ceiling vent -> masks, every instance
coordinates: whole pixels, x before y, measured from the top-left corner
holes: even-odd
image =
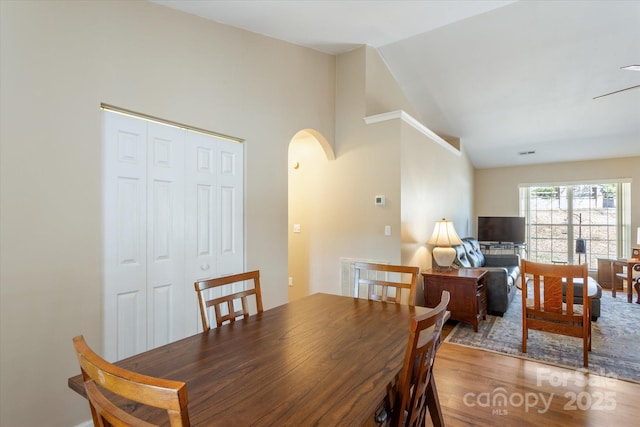
[[[531,155],[535,154],[535,150],[530,150],[528,151],[522,151],[518,153],[520,156]]]

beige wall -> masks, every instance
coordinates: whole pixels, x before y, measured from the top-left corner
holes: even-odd
[[[458,155],[455,154],[429,139],[407,124],[403,122],[402,135],[402,264],[417,265],[423,269],[432,267],[432,246],[425,243],[433,232],[436,221],[445,218],[452,220],[460,237],[471,236],[471,220],[473,216],[473,198],[474,170],[464,150]],[[418,286],[417,300],[420,305],[423,300],[422,286]]]
[[[627,158],[607,159],[592,161],[568,162],[537,165],[488,169],[480,169],[475,171],[475,211],[477,216],[507,216],[519,214],[519,184],[540,184],[558,182],[573,182],[630,178],[632,182],[631,189],[631,229],[636,230],[640,225],[640,193],[637,188],[640,182],[640,157],[631,157]],[[477,217],[474,218],[473,226],[475,231]]]
[[[400,173],[399,129],[397,124],[383,124],[373,127],[365,125],[366,103],[367,56],[371,49],[364,47],[338,57],[336,76],[337,83],[335,160],[317,163],[317,184],[308,194],[307,202],[312,205],[309,211],[315,214],[309,251],[312,255],[309,260],[309,293],[324,292],[340,294],[340,258],[352,258],[396,262],[400,261]],[[387,197],[386,207],[374,206],[374,197],[381,194]],[[390,225],[393,231],[392,236],[384,236],[384,225]]]
[[[340,286],[340,262],[342,258],[419,265],[422,269],[430,266],[431,254],[425,243],[433,229],[436,220],[444,216],[453,220],[464,236],[470,223],[473,194],[473,169],[465,153],[455,155],[399,119],[367,125],[363,117],[398,110],[411,111],[411,107],[377,52],[368,46],[352,51],[337,58],[337,86],[335,160],[328,160],[317,146],[313,153],[308,141],[291,143],[290,164],[302,158],[299,171],[290,170],[289,269],[294,284],[289,293],[293,299],[315,292],[342,293]],[[375,195],[385,195],[386,206],[375,206]],[[301,223],[301,234],[292,233],[293,223]],[[384,236],[384,227],[391,226],[391,236]]]
[[[293,281],[293,285],[289,289],[289,302],[310,294],[310,272],[312,256],[316,255],[312,253],[312,244],[323,236],[318,236],[317,227],[331,210],[331,206],[323,206],[317,201],[328,190],[324,175],[328,160],[318,141],[314,137],[305,136],[292,140],[289,150],[289,192],[288,196],[289,210],[289,259],[288,263],[289,275]],[[294,223],[300,225],[300,232],[293,232]]]
[[[66,387],[67,378],[78,373],[71,341],[75,334],[84,334],[91,345],[102,351],[101,297],[102,276],[101,202],[101,122],[100,101],[245,139],[246,179],[246,265],[262,269],[265,306],[270,307],[287,302],[287,146],[296,132],[309,126],[331,137],[334,133],[335,57],[224,26],[147,2],[96,1],[84,2],[1,2],[1,9],[1,247],[1,355],[0,426],[71,426],[89,418],[88,405]]]
[[[315,292],[342,293],[340,278],[340,260],[344,258],[373,260],[383,262],[400,263],[400,123],[385,123],[369,126],[364,123],[368,102],[368,80],[375,79],[379,93],[395,93],[397,100],[398,89],[374,49],[363,47],[337,57],[337,70],[335,160],[328,160],[317,147],[313,158],[305,157],[304,143],[292,142],[290,163],[304,157],[299,170],[290,172],[290,219],[289,270],[294,282],[289,295],[296,298]],[[384,207],[374,206],[375,195],[385,195],[387,202]],[[294,223],[301,223],[301,234],[292,233],[291,229]],[[384,236],[384,225],[391,225],[392,236]],[[382,101],[375,101],[383,109]],[[370,65],[373,56],[375,64]]]

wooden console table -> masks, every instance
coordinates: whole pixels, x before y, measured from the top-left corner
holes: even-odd
[[[472,324],[476,333],[480,317],[485,320],[487,311],[486,270],[466,268],[452,269],[448,271],[440,271],[436,269],[429,269],[422,272],[424,286],[425,306],[434,308],[440,301],[442,290],[450,291],[450,301],[447,309],[451,314],[452,319]]]

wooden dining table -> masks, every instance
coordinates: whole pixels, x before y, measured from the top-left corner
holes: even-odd
[[[152,376],[181,381],[187,383],[189,416],[193,426],[349,426],[378,425],[376,418],[386,413],[389,419],[390,392],[401,369],[408,339],[411,318],[432,309],[423,307],[386,303],[335,295],[314,294],[233,323],[182,339],[114,363],[129,370]],[[443,423],[433,376],[428,391],[430,414],[435,426]],[[161,425],[166,414],[152,408],[142,407],[136,409],[136,415]],[[68,379],[69,388],[84,396],[82,376],[78,375]]]

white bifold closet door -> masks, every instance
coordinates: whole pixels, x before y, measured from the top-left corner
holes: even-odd
[[[193,334],[200,330],[197,300],[193,285],[194,281],[243,271],[244,262],[243,231],[243,147],[240,143],[104,110],[104,208],[104,292],[103,296],[104,358],[115,361]]]

